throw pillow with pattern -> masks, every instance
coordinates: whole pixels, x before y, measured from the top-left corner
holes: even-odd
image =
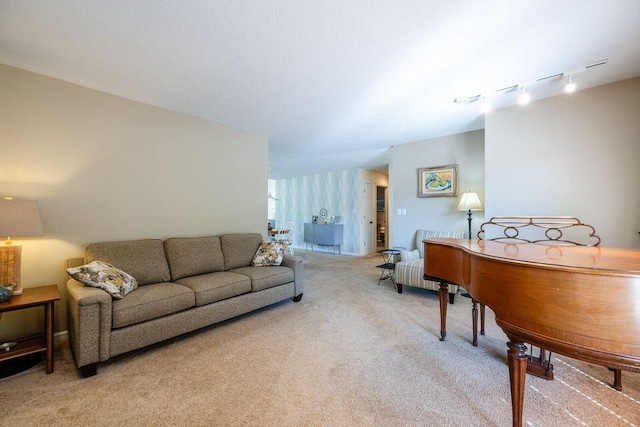
[[[110,264],[100,261],[94,261],[79,267],[70,268],[66,269],[69,275],[85,285],[102,289],[111,295],[114,299],[121,299],[126,295],[138,287],[137,281],[134,277]]]
[[[261,243],[251,263],[254,266],[278,266],[282,263],[285,249],[289,244],[285,242],[274,241],[270,242],[265,242]]]

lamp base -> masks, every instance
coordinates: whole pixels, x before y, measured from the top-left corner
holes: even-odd
[[[10,284],[15,284],[16,288],[12,291],[13,295],[22,295],[21,276],[21,253],[22,245],[0,245],[0,285],[6,286]]]

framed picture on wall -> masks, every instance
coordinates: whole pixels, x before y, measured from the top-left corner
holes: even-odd
[[[452,164],[443,166],[418,168],[418,197],[454,197],[458,195],[458,164]]]

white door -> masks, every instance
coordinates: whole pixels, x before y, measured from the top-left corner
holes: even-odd
[[[372,199],[372,184],[366,181],[363,185],[363,195],[361,209],[363,215],[363,219],[362,248],[361,254],[367,254],[373,252],[372,246],[371,246],[373,231]]]

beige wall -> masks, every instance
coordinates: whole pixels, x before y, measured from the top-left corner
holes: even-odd
[[[57,305],[56,331],[66,330],[64,293],[66,280],[65,259],[83,255],[86,244],[96,241],[210,235],[228,232],[266,232],[267,204],[268,140],[260,136],[189,116],[164,110],[0,64],[0,196],[9,195],[38,201],[46,236],[39,238],[14,239],[23,245],[22,282],[25,287],[57,283],[64,299]],[[38,330],[42,315],[36,310],[31,313],[6,313],[0,321],[0,337]]]
[[[390,205],[389,220],[393,232],[391,244],[409,249],[415,248],[415,234],[417,229],[426,229],[438,231],[455,230],[468,230],[467,214],[456,209],[462,193],[470,191],[477,192],[484,205],[484,184],[485,172],[484,131],[480,130],[394,146],[392,150],[392,162],[389,168],[389,191]],[[418,198],[418,168],[457,164],[459,168],[459,186],[458,197],[446,197]],[[484,220],[484,212],[474,212],[472,226],[475,234],[479,226]],[[406,209],[406,215],[399,216],[396,209]]]
[[[533,102],[525,107],[516,106],[495,111],[486,117],[486,215],[573,215],[594,226],[601,237],[603,246],[640,248],[640,197],[638,193],[640,182],[640,78],[636,78]]]

